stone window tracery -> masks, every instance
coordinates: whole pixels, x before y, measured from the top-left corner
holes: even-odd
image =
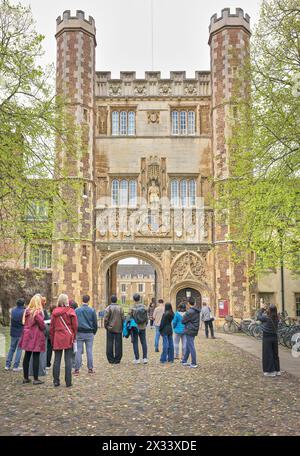
[[[184,178],[180,179],[179,178],[171,179],[170,186],[170,191],[171,207],[194,207],[196,203],[196,183],[195,179],[188,179]]]
[[[176,109],[171,112],[172,130],[172,135],[195,135],[195,124],[196,126],[195,117],[195,111],[186,109]]]
[[[134,179],[127,179],[121,178],[119,179],[113,179],[111,186],[111,191],[112,207],[136,207],[137,203],[137,181]]]
[[[121,110],[119,111],[114,110],[112,113],[112,136],[135,136],[135,118],[136,114],[135,111],[130,110],[130,111]]]

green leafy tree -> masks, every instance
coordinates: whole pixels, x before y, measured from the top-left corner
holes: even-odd
[[[53,65],[44,69],[38,63],[43,53],[42,42],[44,37],[36,32],[31,10],[19,4],[13,4],[7,0],[0,0],[0,177],[1,181],[0,192],[0,262],[15,254],[14,250],[19,251],[18,239],[29,241],[33,238],[50,239],[53,231],[52,207],[55,203],[56,218],[61,211],[60,217],[69,219],[72,209],[69,201],[62,197],[59,182],[67,176],[67,169],[55,165],[55,152],[57,144],[68,149],[68,153],[77,153],[80,143],[72,117],[64,108],[64,101],[55,96],[54,71]],[[43,219],[36,217],[36,206],[43,201],[49,206],[48,217]],[[78,182],[74,181],[67,186],[76,186]],[[29,219],[33,219],[31,223],[26,223]]]
[[[234,242],[233,254],[238,261],[242,253],[256,252],[256,261],[253,267],[255,272],[277,267],[282,263],[293,271],[300,272],[300,79],[300,0],[271,0],[262,2],[259,22],[252,37],[251,56],[236,81],[237,87],[246,82],[249,89],[247,98],[239,97],[237,89],[233,97],[230,120],[233,133],[228,141],[230,156],[230,180],[216,184],[217,196],[216,205],[218,216],[227,218],[230,226],[230,237]]]

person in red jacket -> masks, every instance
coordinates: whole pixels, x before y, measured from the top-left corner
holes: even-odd
[[[65,378],[66,386],[68,387],[72,386],[72,364],[73,344],[76,337],[78,325],[77,317],[73,308],[69,306],[69,300],[67,294],[61,294],[58,298],[58,302],[57,306],[53,311],[51,316],[50,331],[50,336],[51,342],[55,355],[53,369],[53,382],[55,387],[60,386],[60,369],[63,350],[64,350],[65,368]]]
[[[45,351],[46,348],[45,343],[45,333],[44,335],[45,327],[41,295],[37,294],[32,297],[32,298],[26,310],[23,315],[24,330],[19,345],[21,349],[25,350],[25,354],[23,362],[23,371],[24,377],[23,382],[24,384],[32,382],[29,378],[29,366],[31,355],[33,358],[33,369],[34,379],[33,384],[37,385],[45,383],[38,378],[40,353]]]

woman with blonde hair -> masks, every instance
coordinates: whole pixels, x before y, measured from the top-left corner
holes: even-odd
[[[75,340],[78,326],[77,317],[73,308],[69,306],[69,297],[65,294],[61,294],[58,298],[58,302],[57,306],[53,311],[51,316],[50,331],[51,344],[55,353],[55,356],[53,368],[53,382],[55,387],[60,386],[60,370],[62,355],[64,350],[65,368],[65,378],[66,386],[68,387],[72,386],[72,366],[73,344]]]
[[[34,379],[33,384],[37,385],[45,383],[38,378],[40,353],[45,351],[45,337],[44,332],[45,328],[44,317],[41,295],[37,294],[32,297],[32,298],[26,310],[23,315],[24,330],[19,345],[19,347],[25,351],[25,354],[23,362],[23,371],[24,377],[23,382],[24,384],[32,382],[29,378],[29,367],[31,355],[33,359],[33,373]]]

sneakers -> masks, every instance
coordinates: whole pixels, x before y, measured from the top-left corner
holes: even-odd
[[[31,379],[23,379],[23,382],[21,383],[26,384],[31,383]]]
[[[146,358],[143,359],[143,364],[147,364],[148,363],[148,359]]]
[[[281,371],[277,371],[276,374],[276,376],[281,376]]]
[[[190,366],[188,367],[193,368],[198,368],[198,365],[196,364],[190,364]]]
[[[182,366],[190,366],[190,363],[186,362],[182,362],[184,361],[181,362]]]
[[[173,358],[177,360],[180,359],[179,355],[178,355]]]
[[[75,376],[79,376],[79,370],[77,369],[75,369],[73,375]]]
[[[58,382],[54,382],[54,387],[59,387],[60,385],[60,383]]]
[[[33,385],[40,385],[45,383],[45,382],[38,379],[39,380],[34,380],[33,383]]]
[[[140,364],[140,360],[138,359],[134,359],[133,362],[135,364]]]
[[[20,372],[24,370],[20,367],[18,367],[16,368],[11,369],[14,371],[12,372]]]
[[[5,368],[3,368],[7,371],[10,371],[12,369],[9,367],[5,366]]]
[[[93,369],[88,369],[88,374],[95,374],[95,370]]]
[[[264,376],[269,377],[276,377],[277,373],[275,372],[264,372]]]

